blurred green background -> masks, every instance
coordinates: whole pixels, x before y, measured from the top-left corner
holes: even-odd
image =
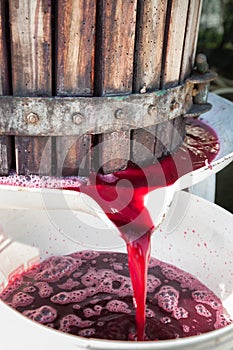
[[[200,22],[197,52],[201,52],[206,54],[210,68],[218,73],[218,78],[211,84],[210,91],[230,100],[233,101],[233,0],[203,0],[203,7]],[[216,203],[229,211],[233,213],[233,162],[217,174],[216,185]]]

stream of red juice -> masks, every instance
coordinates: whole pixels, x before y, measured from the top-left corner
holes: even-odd
[[[62,188],[68,190],[86,193],[98,202],[108,217],[117,227],[127,246],[129,267],[134,293],[134,304],[136,311],[137,340],[143,340],[145,332],[145,307],[148,263],[150,256],[150,237],[155,228],[150,215],[144,204],[145,196],[150,192],[155,189],[171,185],[182,176],[211,163],[215,157],[219,150],[219,143],[216,133],[207,125],[198,120],[191,120],[187,125],[187,135],[182,146],[171,156],[168,156],[156,163],[145,168],[141,168],[134,164],[129,164],[128,169],[107,175],[99,173],[90,175],[89,181],[77,186],[64,179],[64,184],[61,180],[57,187],[43,179],[42,183],[38,186],[31,176],[32,185],[30,182],[30,177],[25,181],[19,179],[17,184],[17,176],[13,182],[6,178],[0,178],[0,184],[17,185],[28,187],[42,187]]]
[[[87,194],[94,198],[103,209],[108,217],[118,228],[122,237],[126,241],[127,247],[129,268],[134,294],[134,304],[136,311],[137,341],[144,340],[146,319],[145,314],[147,276],[148,264],[150,256],[150,241],[151,235],[155,228],[150,215],[144,204],[145,196],[150,192],[155,189],[171,185],[179,178],[187,173],[198,169],[212,162],[219,150],[219,144],[217,135],[210,127],[197,120],[193,120],[187,127],[187,136],[183,146],[178,149],[172,156],[168,156],[160,161],[143,169],[133,164],[129,164],[129,167],[125,170],[108,175],[104,175],[100,173],[90,175],[90,184],[87,186],[82,186],[77,190]]]

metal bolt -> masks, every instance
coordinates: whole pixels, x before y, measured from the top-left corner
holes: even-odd
[[[151,115],[156,113],[157,111],[157,107],[154,105],[150,105],[148,108],[148,114]]]
[[[177,109],[179,107],[179,103],[175,100],[174,99],[171,103],[170,108],[172,110]]]
[[[199,53],[196,57],[196,63],[197,69],[199,73],[203,74],[207,72],[209,67],[207,62],[207,58],[205,54]]]
[[[32,112],[31,112],[26,116],[26,120],[28,124],[35,124],[39,121],[39,117],[36,113]]]
[[[73,115],[73,122],[77,125],[81,124],[83,122],[83,118],[84,118],[82,114],[81,113],[77,113]]]
[[[122,109],[119,109],[115,111],[115,118],[118,119],[123,119],[124,117],[124,113]]]

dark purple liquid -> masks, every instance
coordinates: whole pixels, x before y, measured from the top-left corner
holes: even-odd
[[[133,293],[126,254],[109,252],[83,251],[66,256],[52,257],[44,261],[27,272],[15,278],[0,296],[4,300],[11,306],[33,320],[58,330],[81,336],[105,339],[136,340],[137,329],[135,319],[135,310],[133,302]],[[146,315],[145,340],[158,340],[178,338],[204,333],[228,325],[231,321],[225,316],[221,302],[210,290],[188,273],[161,261],[151,258],[149,264],[147,284]]]
[[[218,152],[219,148],[218,138],[214,131],[209,127],[201,122],[193,119],[187,126],[187,136],[183,145],[174,154],[163,159],[159,162],[143,169],[131,163],[126,170],[113,173],[109,175],[104,175],[100,173],[95,174],[91,174],[88,180],[79,180],[78,178],[60,179],[45,177],[30,176],[26,177],[20,176],[16,176],[5,178],[0,178],[0,184],[15,185],[29,187],[36,187],[59,188],[86,193],[96,200],[103,209],[111,221],[117,226],[122,237],[126,241],[128,253],[128,264],[133,287],[136,313],[137,335],[137,340],[143,340],[145,331],[145,307],[148,263],[150,255],[150,237],[155,228],[149,213],[144,205],[144,198],[151,191],[157,188],[168,186],[172,184],[183,175],[211,163]]]

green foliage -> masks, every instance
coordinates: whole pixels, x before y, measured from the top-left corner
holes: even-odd
[[[198,42],[199,47],[203,47],[207,49],[210,49],[217,48],[221,45],[222,41],[222,34],[218,33],[214,28],[210,28],[206,29],[205,30],[200,28]]]

